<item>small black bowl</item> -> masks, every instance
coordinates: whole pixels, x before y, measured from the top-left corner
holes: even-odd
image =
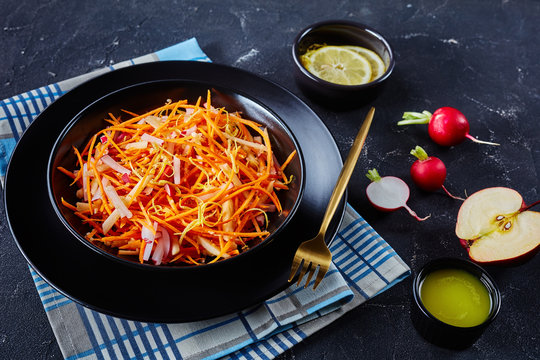
[[[464,259],[454,258],[440,258],[428,262],[418,273],[415,277],[413,283],[413,300],[411,304],[411,316],[413,324],[418,332],[427,340],[432,343],[441,347],[453,349],[464,349],[472,345],[481,335],[498,314],[501,306],[501,294],[494,280],[483,268],[472,262]],[[482,323],[476,326],[470,327],[461,327],[450,325],[439,320],[430,313],[423,304],[421,298],[420,293],[421,285],[426,276],[432,272],[441,269],[457,269],[464,270],[475,276],[486,286],[491,300],[491,308],[487,319]]]
[[[292,49],[295,68],[295,77],[300,88],[309,96],[326,105],[342,106],[346,104],[351,107],[360,106],[374,99],[380,90],[382,85],[390,76],[395,65],[394,55],[391,46],[379,32],[365,25],[351,21],[343,20],[329,20],[310,25],[301,31],[295,38]],[[302,64],[300,57],[314,44],[339,45],[350,45],[364,47],[373,51],[378,54],[386,65],[386,71],[378,78],[368,83],[360,85],[342,85],[329,82],[321,79],[309,72]]]
[[[72,146],[81,150],[94,134],[109,125],[105,120],[108,114],[121,115],[123,109],[141,114],[163,105],[167,99],[179,100],[186,99],[191,104],[195,104],[199,97],[206,99],[207,91],[211,92],[213,107],[223,107],[230,112],[240,112],[244,116],[257,122],[267,128],[273,151],[278,161],[283,162],[289,154],[296,150],[297,155],[287,167],[288,175],[295,177],[288,190],[279,192],[278,196],[282,205],[282,213],[270,213],[268,230],[270,234],[263,242],[250,244],[250,249],[230,259],[223,259],[217,263],[228,262],[244,255],[273,241],[292,219],[301,201],[304,187],[304,162],[300,146],[292,133],[282,120],[269,109],[244,94],[208,83],[179,80],[160,80],[141,83],[118,89],[90,104],[71,120],[59,136],[49,158],[48,171],[48,186],[51,203],[57,215],[64,225],[78,240],[91,249],[109,258],[132,266],[146,268],[183,268],[191,266],[184,264],[160,266],[141,264],[133,257],[117,255],[117,249],[108,247],[98,242],[90,243],[83,235],[92,229],[69,209],[62,205],[62,198],[72,205],[78,201],[75,194],[76,188],[70,185],[71,179],[59,171],[58,167],[73,169],[77,161]],[[207,267],[216,264],[203,265]]]

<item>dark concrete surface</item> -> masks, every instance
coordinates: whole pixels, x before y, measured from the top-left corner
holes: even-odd
[[[453,232],[460,203],[439,192],[425,194],[412,184],[408,171],[413,159],[408,153],[417,144],[444,161],[448,167],[447,188],[457,194],[470,193],[489,186],[506,186],[518,190],[529,204],[540,199],[540,136],[540,60],[540,2],[531,0],[471,1],[382,0],[378,1],[186,1],[24,1],[2,0],[0,4],[0,97],[4,98],[104,66],[166,47],[191,37],[196,37],[202,48],[214,62],[235,66],[250,71],[284,86],[303,99],[318,113],[333,135],[344,157],[347,153],[362,119],[371,104],[378,108],[375,119],[349,188],[349,201],[416,272],[429,259],[446,256],[467,257]],[[487,267],[502,291],[502,308],[498,318],[472,347],[461,351],[441,349],[426,342],[415,332],[409,317],[411,277],[351,312],[279,357],[284,360],[321,359],[540,359],[539,289],[540,281],[540,255],[523,265],[511,267]],[[395,50],[396,68],[384,90],[375,101],[356,109],[343,111],[329,110],[302,94],[292,76],[291,43],[297,32],[309,24],[325,19],[350,19],[370,25],[385,35]],[[62,357],[22,256],[18,251],[7,226],[1,194],[0,253],[0,359],[58,359]],[[499,147],[476,144],[470,141],[448,148],[439,147],[429,140],[426,127],[397,127],[396,123],[404,111],[434,110],[441,106],[455,106],[467,116],[471,124],[471,133],[481,139],[499,142]],[[375,166],[381,174],[400,176],[411,186],[410,206],[420,214],[433,214],[428,221],[419,224],[404,211],[384,214],[372,209],[363,192],[369,181],[363,174]],[[31,203],[27,217],[31,224]]]

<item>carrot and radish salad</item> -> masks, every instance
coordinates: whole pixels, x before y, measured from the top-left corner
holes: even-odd
[[[162,106],[143,114],[137,114],[123,110],[129,118],[124,121],[110,113],[106,121],[111,125],[94,134],[83,149],[73,148],[78,160],[74,171],[59,167],[59,171],[74,179],[72,184],[77,186],[77,201],[74,205],[62,199],[62,204],[70,209],[88,225],[90,231],[84,236],[88,241],[114,249],[118,255],[133,257],[140,263],[167,264],[205,264],[232,257],[248,249],[250,245],[264,240],[268,235],[268,213],[281,212],[282,207],[276,192],[287,189],[293,177],[286,177],[284,170],[297,153],[293,151],[280,165],[273,152],[267,129],[254,121],[243,118],[240,113],[229,113],[223,108],[214,108],[211,104],[211,96],[209,91],[206,100],[199,98],[195,104],[189,104],[187,100],[174,102],[169,100]]]

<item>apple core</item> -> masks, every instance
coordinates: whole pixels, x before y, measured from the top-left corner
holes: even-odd
[[[448,268],[436,270],[426,275],[420,286],[420,297],[423,304],[428,311],[435,317],[445,323],[459,327],[473,327],[481,324],[486,321],[490,313],[492,305],[491,297],[486,287],[479,278],[465,270]]]

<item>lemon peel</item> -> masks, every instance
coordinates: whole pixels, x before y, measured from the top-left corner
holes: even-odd
[[[380,57],[374,52],[370,50],[359,46],[341,45],[323,45],[313,44],[305,54],[300,57],[303,66],[312,74],[326,81],[342,85],[359,85],[367,83],[374,80],[382,75],[386,70],[386,66]]]

